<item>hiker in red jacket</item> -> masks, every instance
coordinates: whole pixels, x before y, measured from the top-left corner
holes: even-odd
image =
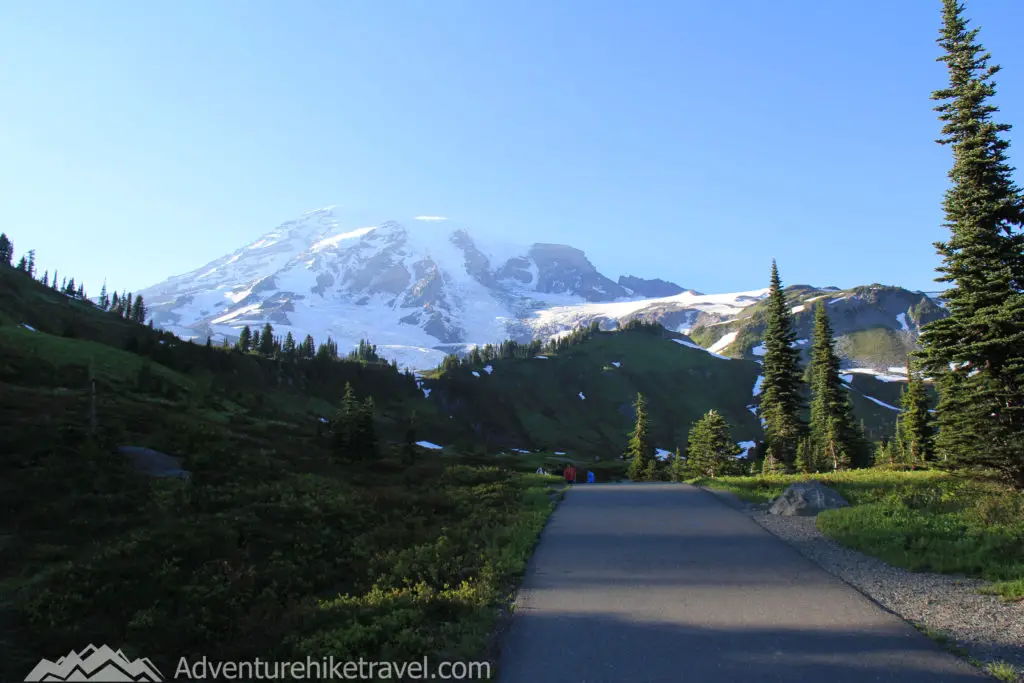
[[[564,471],[564,477],[567,483],[571,485],[575,483],[576,477],[576,471],[573,465],[569,464]]]

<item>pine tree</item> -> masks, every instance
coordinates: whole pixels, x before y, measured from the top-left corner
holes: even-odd
[[[133,308],[133,302],[132,293],[128,291],[127,295],[122,296],[123,305],[122,316],[126,320],[130,319]]]
[[[636,418],[635,426],[630,438],[626,454],[630,462],[626,476],[632,480],[642,480],[648,471],[650,462],[654,457],[654,448],[650,440],[649,427],[646,406],[646,400],[642,393],[638,393],[635,404]]]
[[[765,422],[765,438],[775,458],[785,467],[791,467],[795,459],[797,447],[806,430],[800,416],[804,403],[799,363],[800,357],[799,350],[795,348],[796,337],[790,308],[783,290],[775,260],[772,265],[766,328],[764,335],[763,381],[760,413]]]
[[[261,335],[259,329],[254,329],[252,332],[251,350],[258,353],[261,342]]]
[[[314,340],[311,335],[307,334],[300,348],[300,358],[310,360],[315,357],[316,349]]]
[[[77,289],[75,294],[76,298],[82,300],[86,300],[86,294],[84,289],[84,285],[80,283]]]
[[[34,277],[36,272],[35,257],[35,251],[36,250],[32,249],[27,252],[27,260],[26,269],[30,276]]]
[[[417,446],[416,417],[416,413],[414,410],[407,420],[405,428],[400,452],[402,461],[407,465],[411,465],[416,461],[418,453]]]
[[[675,454],[672,460],[670,472],[672,481],[684,481],[690,478],[690,474],[688,466],[688,458],[682,455],[680,449],[677,447]]]
[[[23,255],[19,260],[16,266],[16,270],[27,272],[28,269],[26,256]]]
[[[375,424],[375,407],[372,397],[368,397],[358,406],[355,449],[357,457],[364,460],[376,459],[379,454],[379,447]]]
[[[914,463],[922,465],[927,462],[934,460],[933,435],[932,422],[928,406],[928,399],[922,378],[919,372],[908,363],[908,383],[902,394],[901,401],[902,412],[897,419],[903,424],[902,433],[909,460]]]
[[[274,344],[273,327],[268,321],[264,326],[260,335],[258,350],[259,354],[265,357],[271,357],[274,353]]]
[[[106,281],[104,280],[99,297],[98,305],[101,309],[106,310],[110,309],[111,303],[110,298],[107,292]]]
[[[997,108],[988,101],[995,93],[994,77],[1000,69],[988,63],[991,57],[977,41],[978,29],[968,30],[963,5],[955,0],[943,0],[943,26],[938,40],[949,75],[949,86],[934,92],[931,99],[942,102],[935,107],[943,124],[940,144],[952,146],[954,161],[949,175],[951,184],[944,197],[945,227],[950,230],[949,240],[935,244],[942,260],[937,281],[951,285],[943,294],[950,316],[925,325],[921,335],[923,368],[938,381],[940,393],[936,447],[943,456],[964,466],[995,469],[1019,489],[1024,489],[1024,263],[1024,201],[1019,188],[1013,183],[1007,156],[1009,144],[1004,135],[1011,126],[993,121]]]
[[[119,312],[122,304],[121,303],[118,293],[115,291],[112,298],[110,306],[108,310],[115,313],[115,314]]]
[[[238,341],[237,348],[244,353],[246,353],[250,351],[252,340],[252,333],[248,325],[245,325],[240,333]]]
[[[282,352],[285,358],[289,360],[294,360],[297,353],[297,349],[295,341],[291,331],[288,331],[282,345]]]
[[[72,276],[65,285],[64,289],[64,293],[69,296],[74,297],[76,294],[76,288],[75,281]]]
[[[41,281],[42,286],[47,287],[49,286],[49,279],[48,270],[43,272],[44,273],[43,277]]]
[[[356,454],[352,452],[358,426],[357,422],[359,415],[359,404],[356,399],[351,383],[346,383],[345,390],[339,409],[332,423],[332,449],[336,458],[343,460],[355,459]]]
[[[815,325],[809,370],[812,398],[810,409],[809,442],[805,446],[805,465],[835,470],[843,469],[855,459],[859,465],[865,464],[864,446],[856,425],[847,391],[843,389],[840,374],[840,359],[834,348],[833,333],[824,302],[818,301],[815,307]]]
[[[774,450],[771,446],[767,446],[765,453],[765,456],[762,462],[762,468],[761,472],[763,476],[767,476],[779,474],[784,472],[783,464],[776,458]]]
[[[140,294],[135,297],[130,316],[130,320],[141,325],[145,323],[146,311],[143,295]]]
[[[0,265],[6,266],[10,266],[13,260],[14,248],[13,242],[8,237],[5,233],[0,233]]]
[[[731,438],[729,426],[721,415],[715,410],[710,410],[694,424],[690,431],[688,441],[688,469],[694,476],[714,478],[728,472],[732,465],[735,457],[743,451]]]

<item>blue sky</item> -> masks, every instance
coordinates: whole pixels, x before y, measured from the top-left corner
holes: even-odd
[[[135,289],[200,266],[307,210],[338,203],[388,218],[425,214],[455,217],[478,233],[526,243],[545,241],[577,245],[606,274],[660,277],[708,292],[764,287],[773,255],[786,283],[849,286],[877,281],[933,290],[934,240],[944,238],[940,203],[951,156],[934,141],[940,128],[928,96],[946,77],[935,56],[940,0],[898,2],[533,0],[381,0],[374,2],[247,0],[37,1],[0,4],[0,112],[1,229],[13,237],[17,253],[35,247],[40,267],[75,276],[95,291],[105,276],[113,287]],[[1000,65],[1000,119],[1024,128],[1024,4],[1016,0],[972,0],[967,11]]]

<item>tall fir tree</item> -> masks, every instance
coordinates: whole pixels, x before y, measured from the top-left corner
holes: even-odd
[[[49,286],[49,277],[48,270],[44,272],[43,278],[41,280],[41,282],[42,286],[47,287]]]
[[[51,287],[54,291],[58,289],[58,272],[56,269],[51,283]]]
[[[300,348],[300,357],[304,359],[310,360],[315,357],[316,349],[314,338],[311,335],[307,334]]]
[[[775,459],[785,468],[793,467],[799,442],[807,430],[800,415],[805,404],[802,393],[803,387],[801,379],[799,350],[795,346],[796,336],[791,310],[783,290],[776,263],[773,258],[772,265],[766,325],[763,342],[765,349],[763,364],[763,379],[760,413],[765,422],[765,440]]]
[[[857,427],[847,390],[843,388],[840,372],[840,359],[835,350],[832,327],[823,301],[818,301],[814,308],[815,318],[809,373],[812,397],[810,409],[809,440],[805,444],[804,463],[808,471],[818,471],[819,467],[836,471],[847,468],[852,464],[863,466],[866,460],[866,445]]]
[[[902,438],[907,457],[914,465],[923,465],[934,459],[933,431],[928,398],[921,373],[908,362],[908,383],[903,391],[901,399],[901,413],[897,418],[902,424]]]
[[[35,249],[30,249],[27,253],[27,258],[26,269],[30,276],[34,278],[36,273],[35,254]]]
[[[742,449],[731,438],[729,426],[723,417],[716,410],[710,410],[695,423],[689,432],[687,454],[687,469],[693,476],[713,478],[728,473],[732,468],[736,456],[742,453]]]
[[[275,342],[273,332],[273,327],[268,321],[264,326],[260,334],[258,349],[259,354],[265,357],[270,357],[274,355],[275,347]]]
[[[297,353],[297,349],[295,341],[291,331],[289,330],[286,335],[282,347],[282,353],[287,360],[294,360]]]
[[[67,282],[64,287],[64,293],[69,296],[74,297],[77,291],[74,277],[71,277]]]
[[[104,280],[99,297],[98,305],[102,309],[107,311],[110,307],[111,303],[110,298],[107,291],[106,281]]]
[[[627,477],[633,480],[643,480],[650,470],[651,461],[655,458],[655,450],[651,442],[649,428],[646,399],[642,393],[638,393],[634,406],[636,414],[635,426],[630,438],[627,449],[626,456],[630,461],[627,471]]]
[[[14,246],[12,242],[5,233],[0,233],[0,265],[11,266],[14,252]]]
[[[249,326],[246,324],[240,332],[237,346],[239,350],[245,353],[249,352],[251,348],[252,338],[252,332]]]
[[[130,320],[141,325],[145,323],[146,313],[146,309],[143,295],[141,293],[135,297],[130,316]]]
[[[130,319],[132,308],[133,310],[133,301],[132,294],[133,293],[129,292],[122,297],[123,304],[122,317],[127,320]]]
[[[999,71],[978,41],[978,29],[968,29],[963,5],[955,0],[943,0],[943,24],[937,42],[945,53],[938,59],[946,64],[950,84],[931,95],[943,124],[940,144],[951,146],[954,160],[949,174],[951,185],[944,197],[945,226],[950,238],[935,245],[942,260],[937,281],[950,285],[943,294],[950,316],[924,325],[921,336],[923,369],[939,383],[937,450],[944,456],[962,466],[996,470],[1019,489],[1024,489],[1024,232],[1024,200],[1013,180],[1007,154],[1009,143],[1004,135],[1011,127],[992,118],[998,110],[990,101],[996,91],[994,77]]]
[[[346,383],[345,390],[339,407],[331,426],[332,449],[336,458],[342,460],[350,460],[355,458],[357,454],[353,452],[353,448],[359,426],[358,422],[360,407],[350,383]]]
[[[27,258],[23,255],[19,260],[16,265],[16,269],[20,271],[26,272],[28,271]]]

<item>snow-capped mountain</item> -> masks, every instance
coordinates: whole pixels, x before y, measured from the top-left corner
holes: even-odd
[[[694,326],[726,322],[767,295],[765,290],[707,296],[669,282],[626,276],[613,280],[599,272],[580,249],[556,244],[509,245],[474,238],[465,227],[433,216],[371,224],[354,222],[337,209],[316,210],[280,226],[246,246],[197,269],[142,290],[155,324],[186,338],[235,339],[242,327],[271,323],[278,336],[290,331],[299,340],[311,333],[317,343],[333,336],[343,353],[364,338],[376,343],[380,353],[414,369],[436,366],[446,353],[477,344],[551,337],[596,320],[607,326],[636,316],[660,321],[667,327],[686,333]]]

